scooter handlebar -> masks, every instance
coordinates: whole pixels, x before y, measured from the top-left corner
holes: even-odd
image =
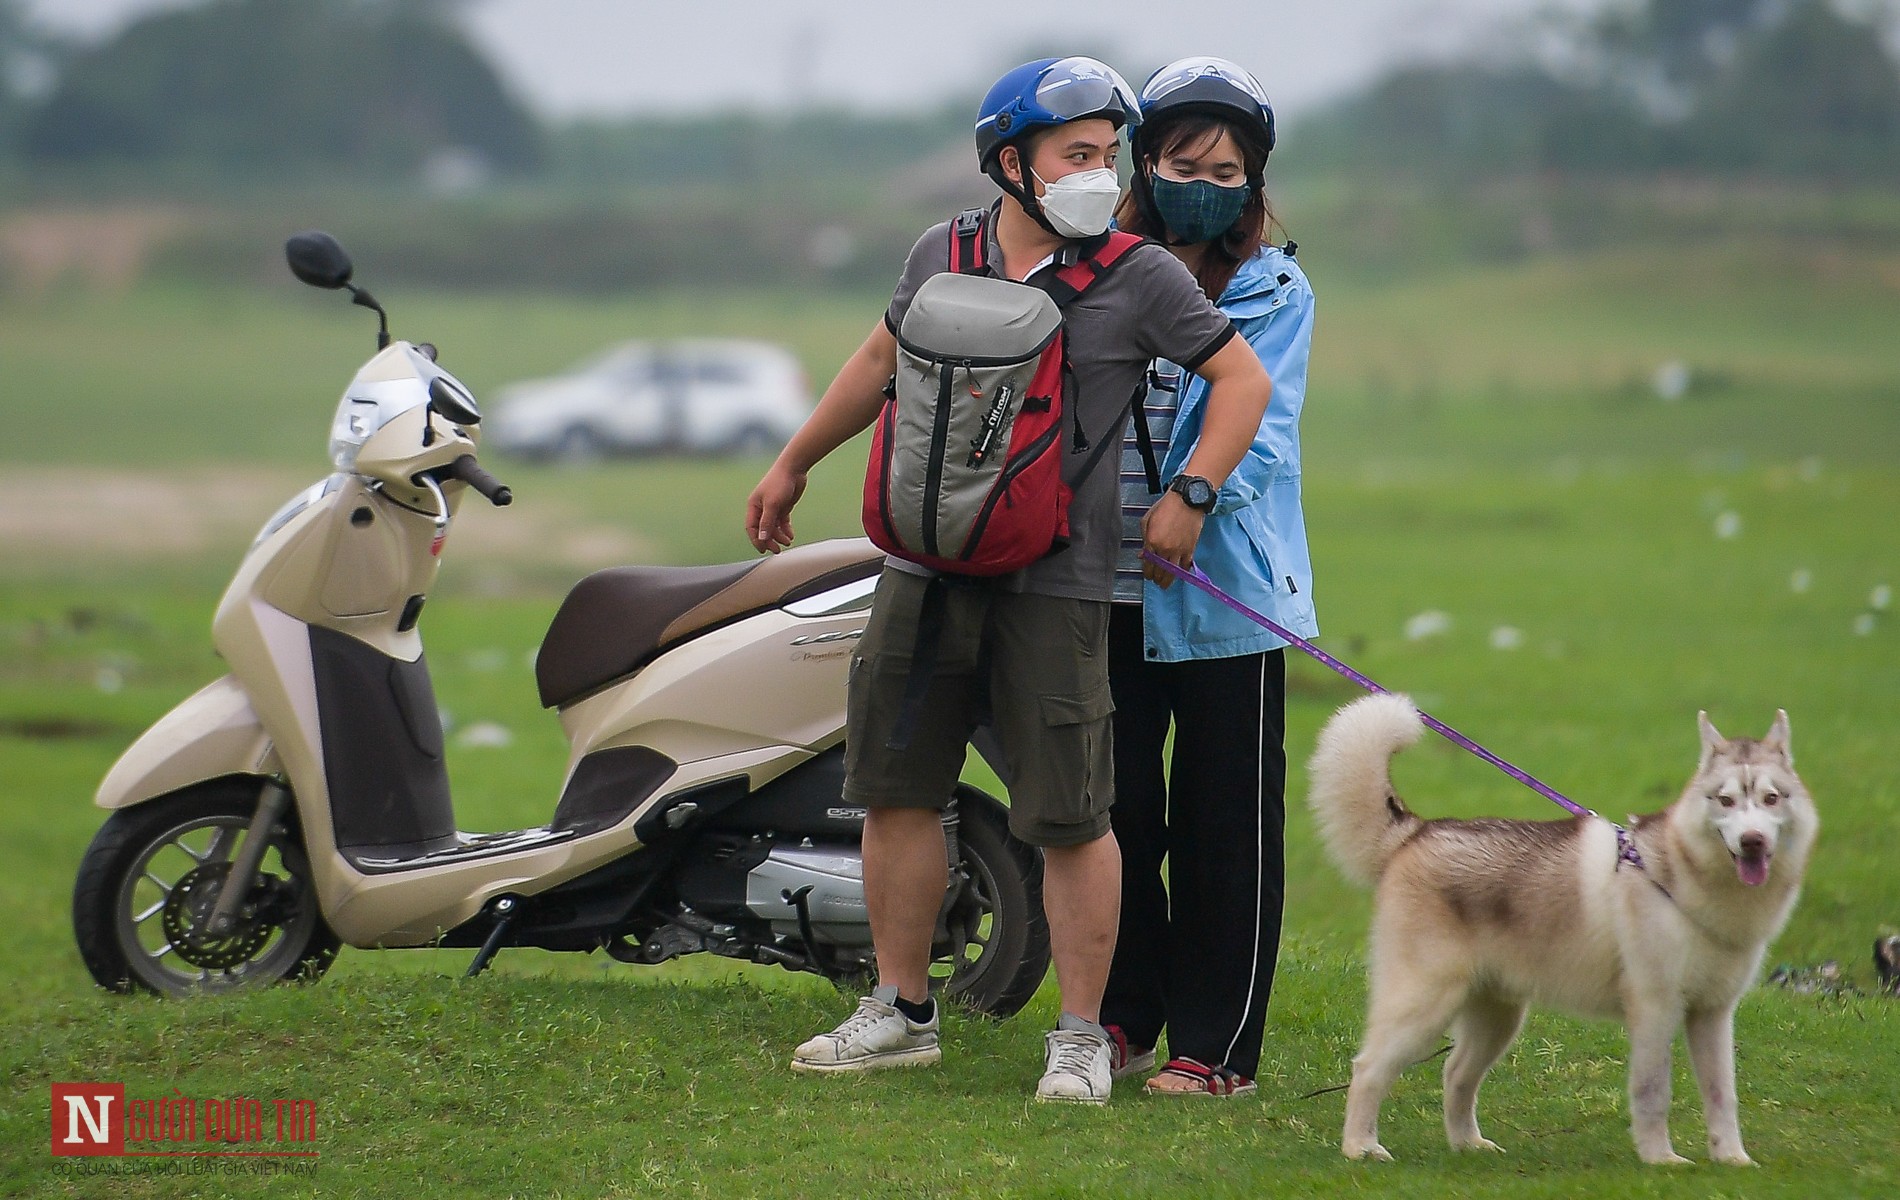
[[[512,490],[479,465],[473,455],[463,455],[441,470],[440,474],[443,478],[461,480],[498,507],[508,506],[513,500]]]

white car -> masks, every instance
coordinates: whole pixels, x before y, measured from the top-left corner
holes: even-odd
[[[761,453],[778,450],[810,415],[812,403],[805,375],[798,361],[783,347],[758,341],[705,339],[661,343],[633,341],[617,345],[560,376],[517,383],[501,388],[484,430],[484,442],[497,450],[523,457],[584,461],[618,453]]]

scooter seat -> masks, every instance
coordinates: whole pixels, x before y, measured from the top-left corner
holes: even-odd
[[[823,541],[743,563],[698,567],[631,566],[601,570],[581,580],[563,601],[538,652],[535,672],[543,707],[564,707],[645,665],[661,651],[726,624],[880,572],[885,556],[866,538]]]

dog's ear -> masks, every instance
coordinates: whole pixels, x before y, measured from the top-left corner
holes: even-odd
[[[1706,711],[1698,711],[1698,720],[1702,749],[1702,765],[1706,766],[1712,757],[1714,750],[1726,740],[1712,724]]]
[[[1779,754],[1791,766],[1793,761],[1791,747],[1789,719],[1786,711],[1778,709],[1775,720],[1769,732],[1762,740],[1761,745],[1766,749]]]

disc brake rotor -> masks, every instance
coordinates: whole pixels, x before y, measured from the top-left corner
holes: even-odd
[[[258,918],[248,905],[241,909],[231,933],[215,937],[208,933],[210,919],[230,866],[227,861],[200,866],[187,873],[173,887],[162,912],[163,929],[173,952],[183,961],[202,969],[229,969],[250,960],[269,939],[274,926]]]

